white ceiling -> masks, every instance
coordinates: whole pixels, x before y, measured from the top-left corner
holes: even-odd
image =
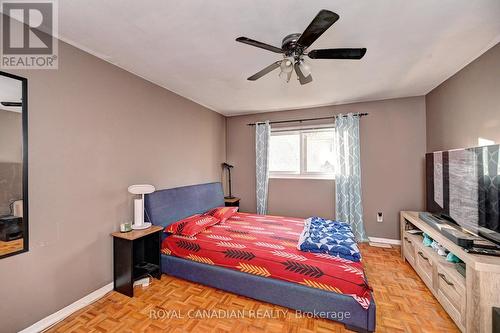
[[[379,0],[363,1],[341,0],[224,0],[154,1],[120,0],[75,0],[71,1],[59,1],[59,34],[62,39],[93,54],[207,107],[226,115],[289,109],[418,95],[425,94],[477,57],[500,40],[500,0]],[[303,87],[294,79],[287,84],[278,79],[278,70],[255,82],[246,81],[247,77],[279,59],[280,55],[235,42],[235,37],[244,36],[278,46],[286,34],[303,31],[319,10],[324,8],[339,13],[340,19],[309,48],[367,47],[368,51],[362,60],[311,60],[314,82]]]
[[[22,96],[22,86],[21,81],[4,76],[0,74],[0,101],[15,102],[21,102]],[[0,105],[1,110],[17,112],[21,113],[23,108],[19,107],[8,107]]]

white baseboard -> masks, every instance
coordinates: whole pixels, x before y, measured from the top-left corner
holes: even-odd
[[[46,329],[64,319],[73,313],[86,306],[92,303],[102,297],[108,292],[113,290],[113,283],[109,283],[103,287],[87,295],[62,309],[44,318],[30,326],[19,332],[20,333],[36,333],[41,332]]]
[[[369,238],[369,241],[379,243],[395,245],[401,245],[401,241],[400,240],[384,238],[371,237],[367,237]]]

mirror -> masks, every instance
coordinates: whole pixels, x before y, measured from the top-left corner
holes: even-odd
[[[0,258],[28,251],[28,237],[27,156],[27,79],[0,71]]]

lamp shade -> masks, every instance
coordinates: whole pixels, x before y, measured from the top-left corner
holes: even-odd
[[[301,71],[304,77],[309,77],[307,76],[311,75],[311,69],[309,65],[302,59],[301,60],[299,64],[300,71]]]
[[[285,73],[289,73],[293,71],[293,67],[294,63],[293,58],[289,57],[287,57],[282,60],[280,64],[281,71]]]
[[[155,191],[155,187],[153,185],[143,184],[136,185],[132,185],[128,187],[128,192],[136,195],[140,195],[143,197],[140,199],[134,199],[134,224],[132,225],[132,229],[139,230],[147,228],[151,226],[151,222],[145,223],[144,220],[144,195],[152,193]]]
[[[155,191],[155,187],[152,185],[144,184],[141,184],[137,185],[132,185],[128,187],[128,192],[132,194],[141,194],[141,195],[145,194],[149,194],[154,192]]]

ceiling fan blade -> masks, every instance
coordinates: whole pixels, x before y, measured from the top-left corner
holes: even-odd
[[[308,52],[308,56],[312,59],[353,59],[358,60],[362,58],[365,54],[367,50],[366,48],[341,48],[337,49],[323,49],[313,50]]]
[[[299,63],[297,61],[294,66],[295,71],[297,75],[299,81],[301,85],[304,85],[308,83],[312,82],[312,76],[310,73],[306,78],[300,69]]]
[[[249,79],[246,80],[254,81],[269,73],[277,68],[281,67],[280,66],[281,61],[278,61],[270,65],[253,75],[247,78]]]
[[[22,106],[22,102],[11,102],[4,101],[0,102],[1,105],[8,107],[20,107]]]
[[[244,37],[238,37],[235,41],[239,42],[253,46],[267,50],[277,53],[283,53],[283,52],[280,48],[270,45]]]
[[[305,30],[297,41],[297,45],[298,44],[305,48],[309,47],[314,41],[318,38],[332,25],[339,19],[339,15],[333,12],[322,9],[316,16]]]

